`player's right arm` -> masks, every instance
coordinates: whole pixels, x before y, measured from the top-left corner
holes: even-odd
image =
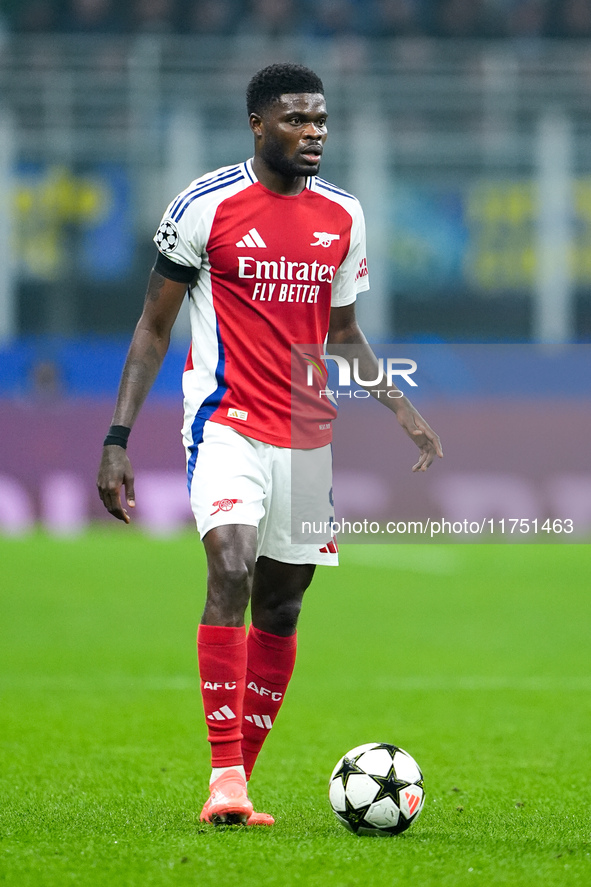
[[[122,373],[116,405],[111,424],[131,429],[157,375],[169,346],[171,330],[187,291],[187,283],[170,280],[153,270],[150,276],[142,314],[136,327]],[[104,446],[97,481],[99,495],[107,510],[119,520],[129,523],[130,517],[121,500],[121,487],[125,488],[126,502],[129,507],[135,507],[134,480],[131,464],[123,446],[114,444]]]

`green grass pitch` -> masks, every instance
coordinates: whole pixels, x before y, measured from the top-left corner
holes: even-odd
[[[200,545],[192,532],[169,540],[151,540],[132,528],[115,525],[67,542],[39,534],[23,540],[0,540],[0,788],[0,883],[22,887],[50,885],[223,885],[421,885],[535,885],[591,884],[590,746],[591,728],[590,545],[343,546],[341,569],[320,569],[307,597],[300,624],[298,665],[286,701],[252,779],[250,791],[256,806],[277,816],[274,829],[216,829],[198,824],[209,772],[196,669],[195,632],[203,601],[204,565]],[[337,759],[351,747],[367,741],[389,741],[410,750],[424,770],[427,796],[423,814],[405,835],[386,839],[358,838],[341,828],[327,804],[327,779]]]

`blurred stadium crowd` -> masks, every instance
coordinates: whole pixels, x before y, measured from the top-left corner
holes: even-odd
[[[124,4],[111,0],[3,0],[0,24],[4,33],[88,33],[92,34],[153,33],[219,35],[228,36],[236,33],[274,36],[297,35],[326,38],[356,34],[377,38],[424,36],[440,38],[591,38],[591,0],[132,0]]]

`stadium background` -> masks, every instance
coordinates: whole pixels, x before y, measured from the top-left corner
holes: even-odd
[[[432,342],[441,365],[444,343],[484,343],[483,351],[447,355],[445,381],[424,375],[416,397],[448,443],[446,463],[412,488],[406,475],[412,448],[397,441],[390,498],[383,496],[383,448],[359,465],[364,442],[342,421],[340,496],[350,518],[381,502],[381,517],[456,515],[468,506],[477,514],[563,517],[573,501],[579,528],[591,528],[591,474],[585,453],[564,432],[565,425],[588,437],[588,392],[573,384],[572,362],[553,357],[542,370],[551,381],[541,387],[532,342],[577,343],[578,378],[587,376],[586,346],[591,332],[591,4],[585,0],[321,0],[313,3],[284,0],[141,0],[121,6],[107,0],[5,2],[0,17],[0,224],[4,248],[0,271],[0,524],[4,532],[21,533],[40,520],[57,532],[73,533],[103,515],[93,489],[93,475],[130,334],[137,318],[154,252],[152,237],[166,203],[192,179],[210,169],[239,160],[252,152],[244,105],[244,84],[256,69],[279,58],[301,61],[319,70],[325,82],[331,112],[330,137],[322,174],[361,197],[367,221],[372,294],[359,302],[361,324],[374,342],[398,342],[401,349]],[[171,530],[190,519],[183,487],[178,383],[189,339],[185,312],[175,326],[171,351],[132,440],[132,452],[140,479],[138,518],[153,529]],[[517,459],[521,446],[499,446],[515,436],[515,415],[521,410],[522,440],[537,437],[536,454]],[[389,441],[388,418],[359,403],[377,439]],[[563,421],[548,423],[548,398],[560,406]],[[467,485],[481,492],[467,497],[457,491]],[[510,355],[516,372],[501,371]]]

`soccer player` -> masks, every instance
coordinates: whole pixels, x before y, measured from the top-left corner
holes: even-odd
[[[128,435],[165,356],[173,323],[188,291],[192,340],[183,378],[185,417],[183,430],[191,505],[207,556],[207,595],[197,641],[202,696],[212,760],[210,792],[200,819],[215,823],[273,824],[271,815],[254,812],[246,787],[258,754],[276,718],[293,671],[296,649],[296,625],[303,597],[318,564],[337,564],[336,541],[291,543],[291,460],[293,452],[305,452],[312,480],[296,493],[321,503],[330,525],[333,514],[330,447],[332,407],[317,393],[325,378],[309,389],[297,430],[292,429],[291,345],[316,343],[318,356],[327,340],[329,353],[353,347],[364,378],[375,378],[377,362],[355,320],[354,303],[358,293],[368,288],[363,215],[357,199],[317,176],[327,135],[327,114],[322,81],[306,67],[282,63],[259,70],[247,87],[247,107],[254,140],[254,158],[198,178],[169,205],[154,239],[159,250],[149,281],[144,307],[125,363],[112,424],[105,439],[97,484],[105,508],[126,524],[131,519],[120,495],[124,486],[128,508],[135,507],[133,473],[126,451]],[[425,471],[442,449],[438,437],[404,396],[384,400],[420,450],[414,471]],[[250,601],[252,623],[246,634],[244,616]]]

